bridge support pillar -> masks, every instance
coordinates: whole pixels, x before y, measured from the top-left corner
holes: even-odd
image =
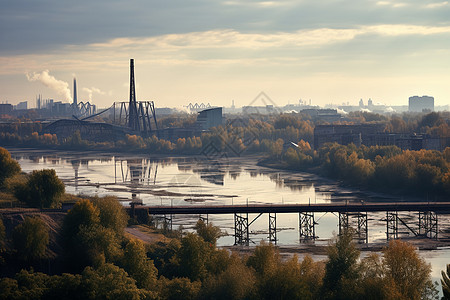
[[[235,213],[234,215],[235,231],[235,245],[244,245],[249,246],[249,231],[248,214],[245,214],[245,217],[240,214]]]
[[[275,246],[277,243],[277,234],[276,217],[276,213],[269,213],[269,242],[274,242]]]
[[[436,239],[438,238],[438,216],[436,212],[428,211],[424,211],[426,212],[419,212],[419,235],[422,235],[429,238]]]
[[[300,234],[299,232],[300,238],[300,242],[305,242],[313,240],[316,238],[315,233],[315,228],[314,213],[310,212],[300,212],[299,215],[299,219],[300,229],[299,227]]]
[[[367,213],[355,212],[357,213],[339,212],[339,235],[342,235],[344,231],[349,229],[350,227],[355,230],[354,235],[360,243],[368,243],[368,218]]]
[[[393,212],[387,211],[386,214],[386,234],[387,240],[393,239],[397,239],[398,237],[398,220],[399,220],[397,211]]]

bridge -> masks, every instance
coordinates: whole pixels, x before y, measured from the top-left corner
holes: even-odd
[[[269,241],[277,243],[276,215],[280,213],[299,213],[299,233],[301,241],[310,241],[316,239],[315,230],[316,223],[314,213],[339,213],[339,233],[351,227],[355,232],[355,237],[361,242],[368,243],[368,214],[376,212],[386,212],[386,239],[398,238],[399,227],[403,226],[414,235],[437,239],[439,230],[438,225],[438,215],[450,214],[450,202],[391,202],[371,203],[308,204],[260,204],[244,205],[174,206],[148,206],[132,205],[130,209],[130,215],[142,214],[160,216],[170,229],[172,225],[172,216],[181,214],[192,215],[206,215],[206,221],[209,214],[234,214],[235,244],[244,245],[249,245],[249,226],[264,213],[269,215]],[[410,220],[405,220],[398,215],[399,212],[418,212],[417,222],[412,225]],[[259,214],[249,222],[249,214]]]

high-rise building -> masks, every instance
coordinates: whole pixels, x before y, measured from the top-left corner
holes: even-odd
[[[434,97],[426,96],[418,97],[420,96],[411,96],[413,97],[409,97],[409,111],[412,112],[419,112],[434,111]]]

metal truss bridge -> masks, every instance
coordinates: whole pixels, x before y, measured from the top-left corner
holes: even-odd
[[[318,224],[315,220],[314,213],[339,213],[339,233],[349,228],[353,228],[356,239],[364,243],[368,243],[368,213],[386,212],[386,240],[398,238],[399,228],[404,227],[416,236],[437,239],[439,230],[438,225],[438,215],[450,214],[450,202],[401,202],[399,203],[354,203],[332,204],[258,204],[248,205],[176,206],[147,206],[133,205],[129,210],[130,214],[135,217],[136,213],[158,216],[165,222],[166,228],[172,228],[172,216],[181,214],[190,215],[206,215],[206,221],[209,214],[234,214],[235,245],[249,245],[249,226],[264,213],[269,215],[269,241],[277,243],[277,235],[276,216],[280,213],[299,213],[299,229],[300,241],[311,241],[316,239],[315,228]],[[399,216],[399,212],[417,212],[419,217],[412,222]],[[249,221],[249,214],[258,214],[253,220]]]

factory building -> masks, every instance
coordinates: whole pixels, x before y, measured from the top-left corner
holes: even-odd
[[[198,117],[197,115],[196,127],[201,130],[209,130],[210,128],[218,126],[223,124],[222,107],[218,107],[216,108],[212,108],[204,110],[199,112]]]

